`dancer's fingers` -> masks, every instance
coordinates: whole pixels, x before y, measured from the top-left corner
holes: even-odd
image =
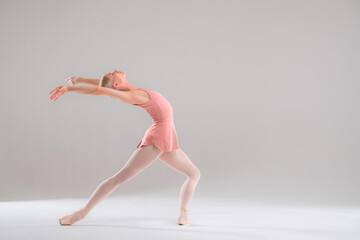
[[[54,89],[49,93],[52,94],[56,89],[57,91],[58,87]]]
[[[56,97],[58,96],[58,92],[57,92],[53,94],[50,99],[52,100]]]
[[[71,78],[67,78],[66,81],[67,81],[69,85],[73,86],[73,82],[72,82]]]

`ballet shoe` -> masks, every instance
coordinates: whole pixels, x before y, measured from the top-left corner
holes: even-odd
[[[178,217],[177,221],[179,225],[187,225],[188,223],[188,217],[187,210],[185,208],[181,208],[180,216]]]
[[[68,215],[64,216],[58,220],[61,225],[71,225],[80,220],[84,218],[88,213],[90,209],[89,209],[85,207],[85,208],[80,209]]]

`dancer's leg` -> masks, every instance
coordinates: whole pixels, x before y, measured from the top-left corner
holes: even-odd
[[[71,215],[71,217],[64,217],[63,221],[69,223],[65,225],[72,224],[77,221],[85,217],[91,209],[95,207],[99,202],[109,195],[115,190],[117,186],[129,180],[138,174],[158,158],[162,151],[157,148],[153,145],[149,145],[136,149],[135,152],[131,156],[122,169],[115,174],[104,181],[97,187],[90,197],[85,207],[83,208],[76,214]]]
[[[148,145],[137,149],[135,151],[130,158],[126,163],[122,169],[99,185],[89,199],[86,206],[91,209],[103,199],[114,191],[116,187],[125,182],[129,180],[135,176],[156,160],[161,153],[161,151],[153,145]]]
[[[159,159],[172,168],[181,173],[186,174],[187,178],[184,184],[182,185],[180,193],[180,208],[186,210],[189,203],[192,198],[197,184],[200,178],[200,171],[183,151],[180,147],[179,149],[169,152],[163,152],[159,157]]]

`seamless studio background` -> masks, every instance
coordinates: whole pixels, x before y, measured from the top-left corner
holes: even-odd
[[[0,98],[1,115],[0,122],[0,201],[66,198],[88,198],[98,184],[122,168],[151,123],[150,117],[141,109],[104,96],[96,96],[68,93],[55,102],[50,101],[50,91],[60,85],[66,85],[65,78],[72,76],[99,78],[104,73],[117,69],[126,72],[128,81],[134,86],[158,90],[170,101],[174,109],[174,119],[180,146],[203,173],[192,201],[202,197],[210,199],[219,197],[241,201],[287,204],[345,206],[360,206],[359,100],[360,30],[360,1],[284,1],[198,1],[110,1],[0,1],[0,59],[2,83]],[[114,191],[113,196],[139,194],[177,196],[185,177],[158,161]]]

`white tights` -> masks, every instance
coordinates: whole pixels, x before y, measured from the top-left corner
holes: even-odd
[[[200,178],[200,170],[194,165],[186,154],[180,148],[171,152],[163,152],[153,145],[147,145],[140,148],[137,148],[126,163],[122,169],[115,174],[104,181],[98,186],[90,197],[85,207],[90,210],[102,200],[113,192],[120,184],[124,183],[138,174],[158,158],[170,167],[179,172],[184,174],[188,177],[181,188],[180,195],[180,208],[186,209],[193,196],[195,188]]]

